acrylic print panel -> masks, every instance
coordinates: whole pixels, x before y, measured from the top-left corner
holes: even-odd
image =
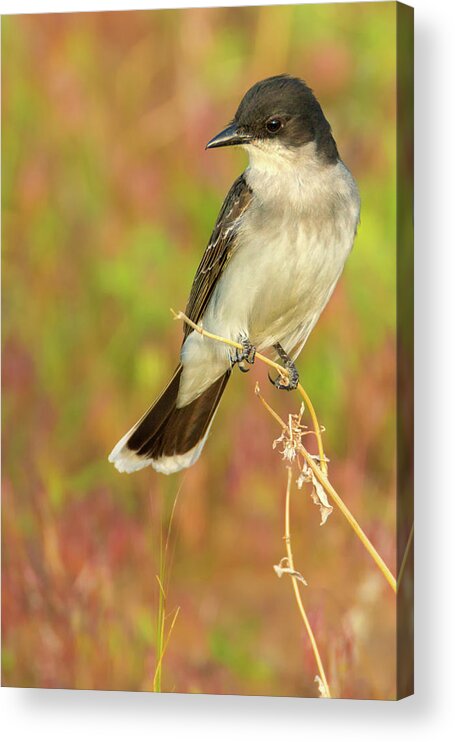
[[[3,256],[3,683],[9,686],[368,699],[394,699],[412,693],[412,10],[389,2],[375,3],[15,16],[3,18],[2,182]],[[177,367],[183,330],[190,339],[183,354],[183,366],[137,439],[116,449],[113,463],[190,462],[220,397],[205,391],[225,370],[235,349],[200,334],[170,312],[184,311],[193,280],[227,191],[249,164],[250,168],[237,184],[212,241],[187,310],[195,322],[236,343],[234,328],[244,324],[257,351],[235,364],[199,460],[169,477],[150,466],[122,474],[107,460],[110,450],[162,391]],[[300,82],[285,79],[255,91],[233,120],[241,98],[254,83],[282,73],[307,81],[331,125],[336,146],[311,92]],[[243,146],[205,147],[231,121],[224,138],[243,138]],[[267,379],[296,380],[295,369],[302,385],[291,392],[275,389]],[[352,252],[348,255],[357,222],[356,182],[361,200],[361,218]],[[300,355],[297,347],[333,290]],[[266,344],[281,342],[289,357],[272,354]],[[259,354],[276,359],[285,371],[272,370]]]

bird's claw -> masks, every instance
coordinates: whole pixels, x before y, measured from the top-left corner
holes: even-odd
[[[299,381],[299,377],[297,369],[296,370],[295,366],[292,368],[288,368],[290,374],[286,382],[282,381],[283,378],[280,374],[275,380],[268,373],[268,378],[274,387],[279,390],[293,391],[298,387]]]
[[[283,376],[279,375],[275,380],[268,373],[268,377],[273,386],[279,390],[292,391],[296,389],[299,383],[299,374],[295,364],[279,343],[276,343],[274,347],[288,372],[288,376],[286,380],[283,380]]]
[[[250,369],[240,365],[245,362],[250,365],[254,364],[256,352],[256,348],[250,342],[248,338],[243,335],[239,337],[239,342],[242,346],[242,350],[236,348],[232,358],[232,367],[237,363],[241,372],[247,373]]]

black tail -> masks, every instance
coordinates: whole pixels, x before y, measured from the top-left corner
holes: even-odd
[[[167,387],[157,400],[141,419],[119,442],[110,454],[109,459],[119,471],[131,472],[150,465],[158,471],[165,473],[172,473],[192,465],[198,459],[203,447],[212,421],[219,404],[221,397],[230,375],[229,370],[197,398],[184,407],[177,408],[176,403],[183,366],[179,365]]]

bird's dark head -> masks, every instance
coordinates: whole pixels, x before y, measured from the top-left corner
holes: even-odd
[[[244,96],[230,125],[207,144],[207,148],[233,145],[254,146],[278,150],[282,147],[288,150],[299,148],[310,143],[314,143],[318,155],[328,162],[336,162],[338,158],[338,151],[332,135],[330,126],[324,115],[320,105],[312,91],[302,80],[284,74],[268,78],[253,85]]]

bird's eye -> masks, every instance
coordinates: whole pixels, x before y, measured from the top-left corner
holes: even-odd
[[[269,119],[266,123],[266,128],[269,133],[274,134],[278,132],[282,127],[283,126],[283,122],[280,118],[274,117]]]

